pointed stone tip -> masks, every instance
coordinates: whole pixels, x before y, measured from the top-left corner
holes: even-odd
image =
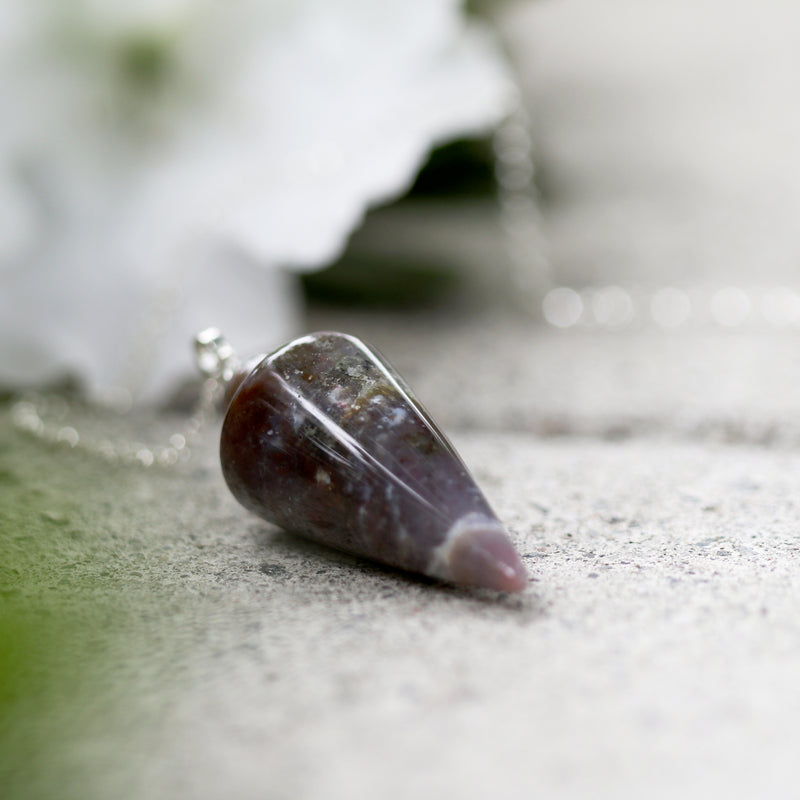
[[[451,573],[451,580],[456,583],[506,592],[521,592],[527,587],[528,575],[520,557],[500,524],[490,520],[482,522],[476,521],[462,527],[452,545],[449,556],[449,565]]]

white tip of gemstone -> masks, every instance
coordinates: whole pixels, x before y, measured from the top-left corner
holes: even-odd
[[[527,587],[528,575],[522,562],[502,526],[494,520],[474,515],[469,515],[455,524],[448,538],[447,549],[448,578],[455,583],[505,592],[521,592]]]

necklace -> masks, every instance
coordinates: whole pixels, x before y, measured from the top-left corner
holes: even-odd
[[[192,447],[215,408],[225,409],[220,445],[221,470],[232,493],[243,506],[271,523],[324,544],[396,567],[457,584],[507,592],[521,592],[527,585],[527,573],[508,536],[458,454],[395,371],[377,353],[352,336],[331,332],[303,336],[267,356],[258,356],[242,365],[220,332],[212,328],[197,334],[195,346],[197,364],[204,377],[198,406],[182,432],[171,434],[168,445],[154,447],[142,443],[84,438],[61,417],[68,405],[56,406],[54,397],[18,401],[11,412],[18,428],[45,441],[81,450],[120,465],[170,466],[187,459]]]
[[[18,429],[52,445],[76,449],[115,464],[159,468],[185,463],[215,411],[227,408],[221,442],[222,471],[234,496],[247,508],[272,523],[330,545],[412,571],[457,583],[518,592],[526,586],[526,574],[510,540],[458,455],[402,381],[378,354],[351,336],[329,333],[305,336],[270,354],[241,365],[229,344],[213,327],[198,334],[195,344],[197,365],[203,377],[195,408],[179,428],[166,434],[163,444],[147,444],[130,437],[111,438],[75,424],[72,415],[81,405],[58,396],[29,395],[13,404],[12,419]],[[616,330],[648,323],[670,330],[693,322],[731,328],[759,321],[775,327],[800,326],[800,294],[790,289],[769,288],[757,296],[737,287],[700,289],[665,286],[648,292],[634,288],[557,286],[546,250],[534,187],[532,140],[521,108],[498,132],[495,141],[500,205],[512,277],[521,305],[555,329],[586,327]],[[90,410],[124,419],[131,410],[127,399]]]

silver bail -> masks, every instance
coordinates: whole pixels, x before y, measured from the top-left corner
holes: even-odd
[[[240,363],[233,348],[228,341],[216,327],[209,327],[198,333],[195,337],[194,344],[196,365],[201,373],[207,378],[213,379],[221,383],[229,383],[240,367]]]

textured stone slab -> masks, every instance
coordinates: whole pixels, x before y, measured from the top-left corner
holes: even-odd
[[[800,550],[800,454],[736,446],[707,447],[642,440],[617,443],[572,439],[546,441],[513,434],[461,434],[454,441],[521,551],[534,579],[531,590],[508,601],[427,582],[291,538],[248,516],[228,494],[214,459],[214,442],[187,473],[153,474],[100,468],[70,452],[53,454],[10,434],[2,417],[2,621],[21,617],[47,637],[41,648],[22,642],[22,653],[43,653],[48,674],[28,673],[49,703],[18,703],[1,724],[0,770],[18,796],[71,796],[137,798],[241,798],[466,797],[536,794],[549,797],[752,796],[792,787],[796,760],[793,732],[800,707],[795,689],[800,663],[798,557]]]
[[[636,329],[617,332],[590,330],[555,331],[517,314],[419,315],[412,326],[405,317],[314,312],[312,323],[315,327],[337,326],[375,343],[405,375],[429,410],[448,429],[478,428],[535,433],[541,435],[588,435],[617,438],[641,434],[656,434],[698,441],[740,441],[800,445],[800,362],[793,332],[690,330],[671,332]]]

